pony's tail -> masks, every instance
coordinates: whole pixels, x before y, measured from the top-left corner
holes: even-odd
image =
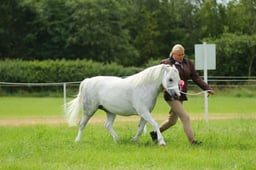
[[[66,118],[68,122],[69,126],[75,126],[77,125],[79,112],[82,104],[82,99],[83,93],[82,95],[83,89],[84,81],[80,84],[79,91],[79,92],[76,97],[67,104],[67,109]]]

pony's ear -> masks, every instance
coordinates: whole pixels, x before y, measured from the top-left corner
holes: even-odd
[[[174,64],[170,66],[173,68],[177,68],[176,67]]]
[[[164,71],[167,72],[171,70],[170,69],[172,66],[168,64],[164,64]],[[166,73],[166,74],[167,74],[168,73]]]
[[[167,88],[167,80],[166,79],[167,75],[167,71],[165,70],[163,75],[162,84],[164,88]],[[166,68],[167,68],[167,67],[166,66]]]

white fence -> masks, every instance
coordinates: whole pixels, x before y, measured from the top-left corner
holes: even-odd
[[[24,87],[24,86],[28,87],[39,86],[39,87],[46,86],[62,86],[63,88],[63,101],[64,105],[62,106],[64,106],[63,110],[64,108],[64,113],[66,113],[67,105],[66,107],[67,99],[66,101],[67,97],[67,84],[77,84],[77,85],[81,83],[79,82],[68,82],[52,83],[21,83],[5,82],[0,82],[0,87]]]
[[[256,77],[235,77],[217,76],[209,76],[208,78],[208,82],[209,84],[213,84],[213,86],[220,87],[226,87],[224,86],[231,87],[242,87],[240,86],[249,87],[256,87]],[[62,86],[63,90],[63,94],[64,112],[66,113],[67,93],[67,85],[77,85],[77,87],[80,83],[79,81],[77,82],[69,82],[49,83],[24,83],[4,82],[0,82],[0,87],[30,87],[37,86],[41,87],[46,86]],[[191,86],[194,86],[193,83],[190,83]]]

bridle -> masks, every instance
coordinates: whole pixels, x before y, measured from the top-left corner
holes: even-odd
[[[168,90],[179,89],[179,86],[178,85],[174,85],[174,86],[166,88],[164,89]],[[180,92],[181,92],[181,91],[180,90]]]

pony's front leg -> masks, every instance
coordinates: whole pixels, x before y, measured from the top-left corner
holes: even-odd
[[[134,141],[137,141],[138,139],[141,135],[144,129],[146,122],[146,120],[145,119],[141,117],[138,129],[137,134],[136,133],[135,138],[134,136],[132,140]]]
[[[154,129],[157,133],[158,138],[158,142],[160,146],[165,146],[166,144],[160,131],[159,127],[157,123],[153,118],[149,112],[144,112],[146,113],[141,114],[141,118],[142,117],[153,126]]]
[[[166,144],[162,135],[160,131],[159,127],[157,127],[157,130],[156,130],[158,138],[158,142],[160,146],[165,146]]]
[[[116,115],[111,113],[107,112],[107,121],[105,125],[105,127],[109,132],[112,136],[115,142],[118,142],[118,136],[114,130],[113,129],[113,123],[116,117]]]

